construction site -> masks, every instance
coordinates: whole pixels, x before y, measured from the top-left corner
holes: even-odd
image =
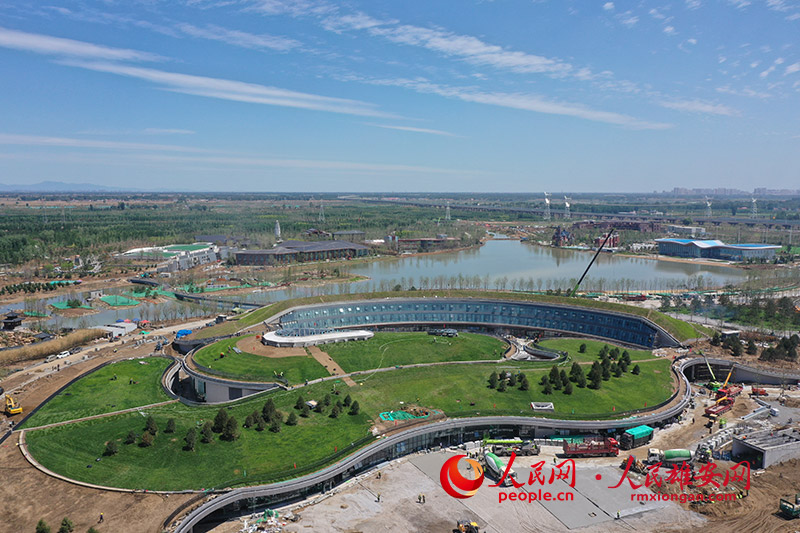
[[[377,413],[372,422],[373,439],[364,446],[285,481],[260,484],[255,480],[238,488],[225,486],[201,490],[150,490],[125,488],[121,481],[94,483],[78,480],[32,446],[38,433],[77,427],[102,427],[103,423],[176,407],[190,414],[200,407],[182,398],[171,386],[186,361],[174,348],[180,336],[202,324],[186,323],[164,328],[156,338],[101,339],[63,357],[36,363],[4,380],[1,454],[3,478],[16,489],[7,497],[9,531],[26,531],[41,517],[52,523],[69,514],[78,527],[103,526],[104,530],[235,533],[324,531],[349,533],[379,531],[507,532],[512,531],[694,531],[701,528],[728,527],[743,531],[792,531],[800,510],[798,499],[800,444],[800,407],[799,372],[730,358],[704,340],[653,350],[631,350],[641,366],[672,375],[672,395],[660,404],[599,419],[553,411],[566,400],[557,394],[531,403],[529,414],[478,412],[466,417],[448,416],[447,409],[431,411],[424,399]],[[102,400],[104,388],[116,386],[119,364],[131,360],[141,376],[155,355],[166,369],[150,395],[128,408]],[[299,351],[290,358],[270,352],[255,336],[235,335],[224,341],[256,354],[264,365],[297,361],[331,345],[280,349]],[[442,349],[437,327],[430,334],[382,333],[379,367],[407,357],[404,351],[385,352],[387,346],[401,338],[422,350]],[[73,401],[73,388],[90,379],[98,380],[96,411],[86,412],[90,397],[73,413],[50,409],[52,403]],[[369,341],[348,341],[352,354],[341,347],[321,363],[329,371],[336,359],[360,369],[369,353]],[[357,394],[370,388],[362,372],[339,368],[327,378]],[[526,359],[529,370],[578,364],[586,354],[561,351],[556,359]],[[485,340],[452,327],[455,335],[442,342],[450,350],[458,338],[465,349]],[[205,375],[223,387],[242,386],[236,379]],[[111,459],[105,456],[85,467],[99,473]],[[299,383],[265,395],[321,386]],[[400,365],[381,369],[383,376],[403,376]],[[505,387],[516,374],[503,371],[499,377]],[[514,341],[498,364],[510,364]],[[598,347],[603,343],[578,338],[568,341]],[[632,380],[623,394],[642,394]],[[182,475],[176,463],[171,474],[176,480]],[[241,410],[236,401],[217,404]],[[33,416],[34,423],[23,424],[24,417]],[[445,361],[426,365],[453,365]]]

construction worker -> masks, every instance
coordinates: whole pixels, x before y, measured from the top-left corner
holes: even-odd
[[[99,518],[99,523],[103,523],[104,521],[104,513],[101,512]]]
[[[379,493],[377,493],[377,501],[380,502],[381,500],[381,494]]]
[[[426,500],[424,492],[422,495],[422,503],[425,504]]]

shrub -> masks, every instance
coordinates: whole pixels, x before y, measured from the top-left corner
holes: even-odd
[[[176,429],[176,423],[174,418],[170,418],[167,422],[165,430],[165,433],[174,433]]]
[[[256,423],[256,430],[260,432],[264,431],[267,427],[266,422],[262,417],[258,417],[258,419]]]
[[[137,435],[132,429],[127,435],[125,440],[125,444],[132,444],[136,441]]]
[[[583,343],[579,346],[579,353],[585,353],[587,348],[587,344]]]
[[[111,440],[106,443],[106,446],[103,455],[108,456],[112,456],[118,453],[118,446],[115,440]]]
[[[636,364],[633,368],[632,373],[635,375],[639,375],[640,373],[640,368],[638,364]]]
[[[49,525],[42,519],[40,519],[36,526],[36,528],[35,532],[38,533],[51,533],[51,529]]]
[[[286,421],[286,425],[290,426],[294,426],[297,425],[298,421],[297,415],[294,413],[290,413]]]
[[[278,421],[274,421],[270,427],[270,431],[274,433],[279,433],[281,430],[281,425]]]
[[[152,434],[153,436],[157,436],[158,428],[154,418],[152,416],[148,416],[146,420],[145,431]]]

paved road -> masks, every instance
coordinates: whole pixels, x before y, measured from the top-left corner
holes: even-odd
[[[784,336],[785,335],[800,334],[800,331],[796,331],[788,330],[784,331],[758,327],[734,323],[702,316],[687,315],[678,313],[665,313],[672,317],[682,320],[723,329],[727,329],[747,331],[762,333],[767,333]]]

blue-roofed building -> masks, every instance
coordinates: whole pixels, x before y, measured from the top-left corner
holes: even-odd
[[[769,260],[774,258],[776,252],[781,246],[762,244],[727,244],[718,240],[702,240],[671,238],[665,238],[656,240],[658,246],[659,254],[678,257],[719,259],[733,261],[743,261],[755,259]]]

